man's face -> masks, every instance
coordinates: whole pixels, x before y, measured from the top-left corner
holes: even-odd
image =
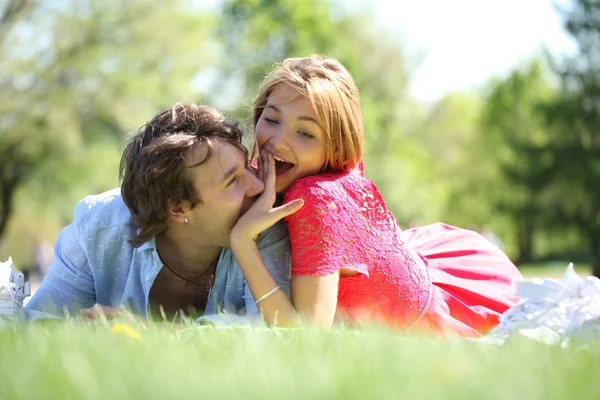
[[[264,189],[264,185],[247,166],[245,154],[233,145],[221,139],[213,141],[212,154],[208,160],[199,166],[191,167],[187,170],[187,176],[193,183],[195,190],[195,197],[203,202],[187,213],[189,228],[192,228],[194,237],[189,239],[195,241],[201,241],[203,246],[210,246],[229,247],[229,233],[242,214],[250,208],[256,198]],[[206,157],[206,145],[199,144],[194,147],[186,162],[187,166],[196,164]]]

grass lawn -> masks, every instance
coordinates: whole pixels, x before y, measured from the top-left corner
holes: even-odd
[[[553,261],[555,262],[550,262],[526,264],[519,265],[518,267],[525,279],[530,279],[535,277],[561,279],[569,263],[568,261]],[[590,264],[574,263],[574,271],[580,276],[584,277],[592,274],[592,269]]]
[[[72,321],[0,329],[0,399],[172,399],[187,398],[246,399],[455,399],[597,399],[600,392],[600,347],[580,349],[562,349],[520,339],[501,347],[465,340],[409,336],[379,328],[356,331],[339,329],[328,332],[309,329],[285,330],[281,329],[192,327],[177,331],[167,324],[126,322],[120,325],[103,321],[93,324]],[[519,266],[526,279],[538,276],[561,279],[568,262]],[[590,266],[576,264],[575,269],[582,277],[591,273]]]
[[[175,399],[188,398],[213,399],[328,399],[333,398],[370,399],[596,399],[600,390],[600,348],[568,349],[549,347],[522,339],[500,347],[456,339],[433,339],[425,337],[409,337],[379,329],[361,331],[337,330],[329,332],[308,329],[284,330],[197,327],[175,332],[165,324],[138,326],[133,334],[115,332],[107,322],[90,325],[68,322],[24,327],[18,330],[6,329],[0,331],[0,399]]]

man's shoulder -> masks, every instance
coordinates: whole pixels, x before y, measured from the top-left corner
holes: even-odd
[[[261,233],[260,238],[258,244],[258,249],[261,251],[265,250],[275,245],[284,245],[289,244],[289,235],[286,224],[284,220],[280,220],[272,226]]]
[[[121,196],[120,188],[116,188],[100,194],[92,195],[86,197],[79,202],[75,208],[74,217],[74,221],[77,225],[78,230],[82,232],[98,230],[129,225],[131,222],[131,215]]]

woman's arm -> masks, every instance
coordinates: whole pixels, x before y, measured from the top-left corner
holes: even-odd
[[[273,279],[266,267],[257,248],[256,244],[254,240],[247,240],[238,235],[231,235],[231,248],[244,274],[246,281],[255,300],[256,301],[277,287],[277,283]],[[299,316],[287,295],[281,290],[276,290],[256,304],[267,323],[271,325],[284,327],[297,325],[301,322]]]
[[[299,324],[302,317],[307,317],[319,326],[331,327],[335,313],[337,298],[337,289],[339,281],[339,271],[326,275],[305,276],[292,278],[292,302],[281,290],[271,291],[277,286],[266,267],[257,248],[256,241],[257,235],[279,220],[298,211],[303,204],[303,200],[295,200],[281,207],[273,208],[275,200],[275,165],[272,155],[262,151],[259,167],[261,177],[265,182],[265,190],[256,202],[240,219],[230,233],[231,248],[243,272],[254,298],[258,301],[257,305],[268,324],[279,326],[291,326]],[[271,292],[266,298],[262,296]]]
[[[283,291],[277,290],[259,302],[257,305],[267,323],[275,326],[284,327],[298,325],[302,320],[327,328],[332,327],[336,309],[339,278],[339,271],[326,275],[292,277],[291,293],[292,302]],[[231,248],[237,258],[255,300],[259,299],[277,286],[264,264],[254,241],[245,241],[232,236]]]
[[[309,321],[318,326],[325,328],[330,328],[333,324],[336,312],[338,290],[340,271],[338,270],[327,275],[305,276],[294,276],[291,280],[291,296],[292,302],[297,310],[305,321]]]

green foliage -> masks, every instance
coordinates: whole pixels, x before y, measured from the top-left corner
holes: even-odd
[[[488,157],[492,159],[493,166],[496,170],[495,184],[488,194],[490,205],[506,216],[512,224],[518,248],[518,261],[530,261],[534,254],[534,236],[537,229],[544,227],[544,222],[548,220],[548,203],[552,201],[552,192],[548,182],[555,172],[554,155],[548,147],[550,134],[543,118],[543,104],[549,101],[553,93],[544,76],[542,67],[539,62],[535,62],[523,70],[515,70],[506,79],[491,85],[481,121],[483,143]]]
[[[563,192],[562,201],[555,209],[555,223],[575,227],[580,233],[592,256],[597,269],[600,274],[600,184],[600,105],[600,2],[596,0],[575,0],[568,9],[562,11],[566,21],[566,28],[576,41],[579,51],[575,56],[555,63],[555,69],[561,77],[562,88],[560,97],[548,108],[547,117],[550,125],[556,127],[551,143],[551,148],[556,159],[556,186],[568,189],[567,194]]]
[[[16,233],[3,243],[1,253],[11,254],[24,265],[29,262],[31,249],[37,236],[56,236],[56,227],[69,222],[74,204],[85,195],[102,191],[116,186],[119,155],[124,133],[134,130],[159,109],[180,101],[201,100],[207,96],[192,85],[199,66],[208,67],[217,59],[206,37],[215,24],[211,14],[194,13],[175,1],[152,3],[137,1],[102,2],[81,0],[55,2],[22,2],[14,0],[2,11],[13,18],[0,18],[4,33],[0,42],[0,70],[5,71],[0,80],[0,174],[0,238],[14,212],[17,218],[10,220],[11,231]]]
[[[478,123],[482,100],[474,95],[454,93],[448,95],[432,107],[418,131],[418,139],[427,156],[421,168],[423,172],[428,174],[414,190],[425,187],[430,197],[425,204],[438,212],[433,218],[428,218],[427,222],[441,220],[456,225],[466,227],[489,224],[492,220],[490,205],[485,201],[488,184],[496,177],[489,172],[491,164],[480,143],[480,131]]]
[[[600,154],[598,1],[578,0],[565,12],[567,27],[580,45],[580,55],[554,64],[562,83],[562,90],[552,89],[550,72],[539,61],[516,69],[504,79],[492,81],[482,93],[452,93],[432,106],[417,103],[408,93],[412,60],[406,56],[401,40],[379,26],[367,4],[353,12],[341,0],[222,0],[209,7],[185,0],[163,2],[68,0],[57,2],[10,0],[0,6],[0,190],[0,260],[12,254],[21,268],[31,263],[31,252],[37,238],[54,239],[61,227],[70,222],[74,204],[87,194],[97,193],[116,186],[118,165],[125,133],[133,131],[162,108],[178,102],[191,101],[208,103],[243,121],[249,133],[251,106],[259,83],[274,64],[284,59],[318,53],[339,59],[352,74],[360,90],[365,128],[365,174],[375,181],[402,228],[442,221],[464,227],[491,226],[502,239],[511,258],[536,259],[556,252],[582,259],[600,249]]]
[[[427,190],[420,185],[421,178],[429,173],[414,164],[427,164],[422,159],[427,158],[421,145],[412,135],[420,116],[418,107],[407,94],[408,78],[407,64],[402,48],[390,38],[390,34],[376,26],[367,9],[354,13],[346,12],[341,3],[313,0],[301,2],[278,0],[265,1],[233,0],[224,2],[221,11],[223,23],[219,31],[224,40],[224,66],[221,72],[226,79],[242,87],[241,94],[246,99],[232,108],[232,114],[249,121],[251,106],[259,83],[275,63],[289,57],[301,57],[316,53],[336,58],[350,71],[360,90],[365,128],[365,162],[367,175],[377,183],[399,221],[406,223],[422,216],[423,200],[428,199]]]

